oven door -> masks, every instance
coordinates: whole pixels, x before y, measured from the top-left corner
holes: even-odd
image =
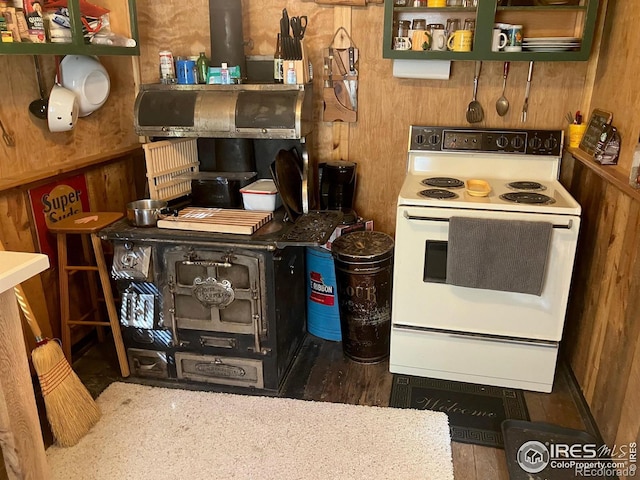
[[[165,252],[164,257],[169,282],[165,288],[164,297],[165,318],[170,318],[174,327],[180,329],[241,334],[266,335],[266,325],[262,323],[261,283],[260,262],[258,257],[251,256],[247,253],[232,253],[203,249],[193,251],[187,248],[179,247]]]
[[[580,218],[572,216],[495,211],[401,206],[398,210],[394,257],[394,272],[392,322],[394,327],[402,326],[530,339],[557,341],[561,339],[577,241]],[[449,218],[453,216],[513,220],[547,221],[554,224],[542,296],[519,293],[462,287],[446,284],[446,263]]]

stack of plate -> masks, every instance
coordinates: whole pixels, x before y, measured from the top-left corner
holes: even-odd
[[[573,50],[580,47],[581,43],[581,39],[577,37],[539,37],[535,38],[523,38],[523,50],[537,52],[553,52]]]

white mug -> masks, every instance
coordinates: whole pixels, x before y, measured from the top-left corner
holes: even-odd
[[[409,37],[394,37],[394,50],[410,50],[412,46],[412,45],[411,41]]]
[[[446,30],[442,29],[434,29],[432,32],[431,51],[447,51],[447,37]]]
[[[508,38],[506,34],[502,32],[501,28],[493,28],[492,45],[492,51],[496,52],[500,51],[504,49],[508,42]]]

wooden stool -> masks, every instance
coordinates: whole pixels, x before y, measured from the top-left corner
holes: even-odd
[[[125,216],[119,212],[83,212],[62,220],[49,227],[50,231],[57,235],[57,240],[62,342],[62,347],[65,355],[71,365],[71,325],[111,326],[122,377],[128,377],[130,372],[110,282],[110,278],[106,263],[102,246],[102,242],[97,233],[102,229]],[[80,319],[70,319],[69,276],[81,271],[89,273],[88,285],[92,304],[92,310],[84,314]],[[69,265],[67,243],[67,237],[71,234],[81,235],[83,254],[83,259],[86,265]],[[103,292],[103,298],[106,304],[109,320],[103,320],[98,303],[97,286],[93,272],[98,272]],[[90,237],[93,250],[93,261],[87,237]],[[86,320],[93,316],[94,320]],[[102,334],[98,328],[100,339]]]

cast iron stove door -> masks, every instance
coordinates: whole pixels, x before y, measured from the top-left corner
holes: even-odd
[[[168,268],[168,294],[164,297],[170,299],[165,318],[170,318],[174,328],[202,331],[255,335],[257,341],[260,335],[266,335],[266,327],[262,321],[262,310],[260,288],[261,283],[258,258],[242,254],[201,250],[196,252],[183,248],[166,251],[165,256],[166,264]]]

